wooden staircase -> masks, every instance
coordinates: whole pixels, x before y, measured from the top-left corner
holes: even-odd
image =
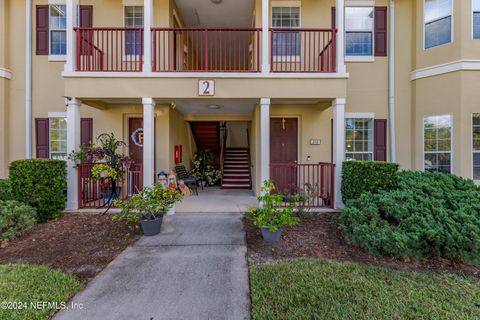
[[[213,152],[218,154],[220,151],[220,122],[191,122],[190,124],[195,143],[198,150],[209,150]]]
[[[225,150],[224,161],[223,174],[222,185],[222,189],[251,189],[252,187],[251,175],[250,166],[250,156],[248,148],[228,148]]]

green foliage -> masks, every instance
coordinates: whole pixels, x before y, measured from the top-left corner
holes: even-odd
[[[35,209],[27,205],[21,203],[17,201],[11,200],[4,201],[0,200],[0,240],[11,240],[20,235],[35,225],[36,221],[36,213]]]
[[[282,203],[284,202],[283,195],[278,193],[274,193],[275,189],[275,184],[271,181],[265,181],[261,191],[262,195],[257,198],[261,204],[261,208],[249,208],[249,217],[253,222],[255,226],[262,227],[268,227],[271,232],[275,232],[287,226],[298,224],[300,220],[293,215],[293,211],[294,205],[289,203],[286,207],[282,207]]]
[[[375,256],[380,254],[403,257],[442,257],[454,260],[464,260],[476,262],[480,262],[480,191],[472,181],[455,176],[438,173],[405,171],[398,173],[398,188],[373,194],[368,192],[362,194],[358,200],[350,201],[347,208],[342,211],[340,218],[341,229],[348,241],[363,248]]]
[[[65,208],[67,190],[66,173],[66,162],[62,160],[38,159],[30,159],[28,160],[19,160],[11,163],[9,169],[9,178],[11,185],[14,199],[18,201],[29,205],[36,208],[38,221],[46,221],[58,217]]]
[[[119,175],[118,171],[109,165],[103,164],[98,164],[94,165],[91,171],[91,177],[97,180],[102,179],[112,179],[110,180],[115,181],[117,180]]]
[[[192,161],[192,167],[190,171],[190,174],[206,182],[206,184],[210,186],[215,184],[221,177],[221,173],[218,169],[217,171],[212,164],[213,162],[213,153],[209,150],[200,150],[193,156]]]
[[[59,308],[66,305],[72,296],[83,287],[82,283],[76,279],[73,275],[52,269],[46,266],[33,265],[27,264],[4,264],[0,266],[0,301],[5,302],[17,302],[17,308],[13,309],[9,308],[0,308],[0,319],[5,320],[43,320],[50,319],[57,310]],[[41,305],[42,302],[49,302],[45,306]],[[34,307],[37,302],[39,303],[38,307]],[[31,301],[34,305],[29,305]],[[18,307],[18,302],[22,304]]]
[[[420,319],[424,320],[455,319],[479,319],[480,311],[478,306],[480,294],[480,283],[478,279],[468,278],[453,275],[397,271],[392,269],[351,263],[305,259],[296,259],[281,262],[250,266],[250,289],[253,320],[295,320],[299,319],[358,320],[407,320]]]
[[[93,148],[93,145],[87,148],[86,148],[82,143],[77,151],[73,151],[68,155],[68,159],[78,164],[87,162],[88,158],[88,153],[87,151],[92,148]]]
[[[11,188],[10,181],[6,179],[0,179],[0,200],[12,200],[13,198],[12,190]]]
[[[157,184],[151,187],[146,187],[137,195],[132,196],[127,201],[116,200],[114,205],[121,209],[121,212],[113,217],[113,221],[123,221],[128,225],[130,225],[136,228],[140,220],[153,220],[167,212],[177,202],[182,200],[183,196],[179,191],[170,189],[165,189],[161,184]]]
[[[342,195],[344,203],[348,203],[348,200],[356,199],[364,192],[370,192],[374,193],[382,189],[387,190],[394,188],[397,183],[398,164],[376,161],[347,161],[343,163],[342,176]]]

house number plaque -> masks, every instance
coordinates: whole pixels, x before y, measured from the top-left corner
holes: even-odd
[[[214,96],[215,94],[215,81],[213,80],[199,80],[199,90],[198,95],[201,96]]]

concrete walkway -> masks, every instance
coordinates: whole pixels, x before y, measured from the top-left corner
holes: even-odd
[[[249,319],[248,272],[246,258],[246,248],[241,213],[212,213],[183,213],[165,217],[161,234],[154,237],[143,237],[135,244],[128,248],[94,279],[89,283],[85,290],[77,294],[71,302],[84,305],[82,310],[67,309],[57,314],[54,320],[110,320],[142,320],[179,319],[183,320],[206,319],[212,320],[239,319]]]

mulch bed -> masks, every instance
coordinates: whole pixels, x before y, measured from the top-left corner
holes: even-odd
[[[70,214],[64,214],[58,219],[37,225],[21,237],[12,241],[4,248],[0,249],[0,263],[21,263],[44,264],[76,275],[79,279],[89,281],[128,246],[137,240],[139,236],[131,232],[124,223],[111,221],[111,216]]]
[[[453,273],[480,278],[480,266],[457,263],[444,259],[431,259],[423,261],[408,261],[396,258],[380,257],[373,257],[361,249],[346,243],[336,222],[339,213],[319,213],[302,219],[301,224],[284,229],[281,242],[272,244],[263,241],[260,230],[247,220],[245,222],[250,263],[257,264],[271,263],[277,260],[304,257],[332,260],[347,261],[370,265],[389,267],[399,270],[444,273]]]

